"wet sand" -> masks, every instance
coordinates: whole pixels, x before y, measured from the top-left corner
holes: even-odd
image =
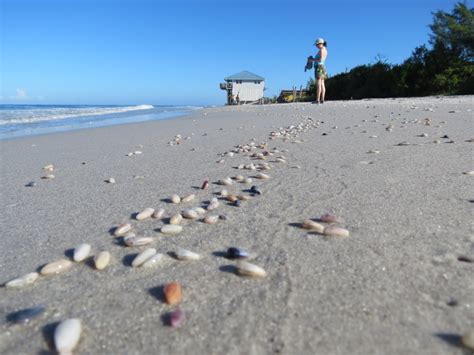
[[[1,142],[1,214],[0,283],[38,269],[48,262],[70,256],[70,249],[82,243],[90,243],[94,254],[107,249],[113,258],[106,270],[96,271],[90,262],[77,264],[64,274],[39,278],[35,283],[20,289],[0,288],[0,354],[50,353],[54,348],[50,342],[56,323],[67,318],[81,318],[84,328],[76,354],[273,354],[464,354],[458,337],[474,325],[474,238],[473,225],[474,177],[463,173],[474,170],[473,145],[474,130],[472,96],[327,102],[323,105],[299,104],[228,107],[205,109],[182,118],[23,138]],[[240,175],[254,177],[257,172],[235,169],[239,164],[263,163],[242,153],[220,155],[252,142],[267,145],[255,152],[280,150],[265,160],[272,166],[268,180],[252,180],[263,192],[236,208],[225,201],[211,214],[225,214],[228,219],[213,225],[184,220],[182,234],[166,236],[158,232],[166,220],[134,221],[133,215],[147,207],[165,208],[167,218],[187,207],[200,206],[224,187],[214,183],[223,177]],[[131,222],[134,233],[155,239],[151,246],[167,256],[155,269],[131,268],[132,257],[147,247],[129,248],[109,232],[123,222]],[[268,276],[259,280],[235,275],[235,262],[222,257],[224,251],[233,245],[258,255],[252,262],[266,269]],[[345,219],[341,226],[351,231],[347,238],[321,236],[300,228],[303,220],[317,217],[329,212]],[[183,300],[180,306],[187,316],[180,330],[166,326],[166,315],[174,308],[163,301],[163,285],[176,280],[183,286]],[[10,325],[6,319],[12,312],[43,304],[47,313],[26,325]],[[177,261],[167,254],[181,247],[201,254],[201,261]],[[175,193],[179,195],[196,194],[196,201],[186,204],[171,204],[168,198]],[[41,179],[46,164],[54,164],[54,180]],[[271,138],[271,132],[284,132],[291,125],[289,139]],[[236,182],[225,189],[238,193],[250,187]],[[211,182],[208,190],[199,189],[206,178]],[[277,155],[284,155],[288,163],[274,162]],[[167,144],[181,134],[180,144]],[[103,181],[114,176],[115,185]],[[139,150],[142,154],[126,155]],[[24,186],[34,181],[35,187]]]

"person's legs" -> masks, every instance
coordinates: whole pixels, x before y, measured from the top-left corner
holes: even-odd
[[[316,100],[318,104],[321,100],[322,81],[319,77],[317,80],[317,91]]]
[[[326,91],[325,86],[325,82],[323,78],[321,81],[321,102],[324,102],[325,100],[325,93]]]

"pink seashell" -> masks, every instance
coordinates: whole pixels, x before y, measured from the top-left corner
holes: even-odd
[[[185,319],[185,312],[178,308],[169,314],[169,325],[174,328],[178,328],[182,326]]]

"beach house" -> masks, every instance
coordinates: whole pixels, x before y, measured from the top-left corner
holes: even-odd
[[[227,95],[227,105],[254,103],[261,102],[264,95],[265,83],[264,78],[248,71],[243,71],[225,78],[224,77],[225,83],[220,83],[220,88],[226,91]]]

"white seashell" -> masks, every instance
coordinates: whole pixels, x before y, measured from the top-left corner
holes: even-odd
[[[254,264],[252,264],[246,261],[239,261],[237,264],[237,273],[244,276],[259,277],[263,277],[267,276],[267,275],[266,271],[262,268]]]
[[[182,198],[181,201],[182,203],[186,203],[190,202],[194,200],[195,196],[194,194],[189,194],[191,195],[188,195]]]
[[[131,247],[135,247],[140,246],[151,244],[153,242],[153,238],[149,237],[137,237],[134,235],[132,236],[128,236],[124,238],[124,242],[127,246]]]
[[[115,229],[114,234],[116,236],[123,236],[123,235],[131,230],[131,226],[130,223],[124,223],[120,225]]]
[[[182,226],[178,225],[167,224],[167,225],[162,226],[160,230],[162,234],[177,234],[181,232],[183,228]]]
[[[91,245],[84,243],[86,244],[82,244],[75,248],[73,254],[73,259],[75,262],[79,262],[82,261],[88,257],[90,253],[91,249]]]
[[[269,179],[270,177],[269,175],[262,173],[257,173],[256,176],[258,179]]]
[[[381,152],[378,150],[370,150],[366,153],[371,154],[378,154]]]
[[[187,209],[182,212],[182,216],[185,218],[190,219],[198,219],[199,217],[198,213],[195,210],[191,209]]]
[[[473,171],[468,171],[462,173],[465,175],[474,176],[474,169]]]
[[[219,194],[221,195],[219,196],[226,197],[228,196],[228,191],[226,189],[222,189],[224,190],[221,190]]]
[[[221,179],[219,180],[219,184],[222,185],[226,185],[228,186],[233,184],[233,183],[230,177],[225,177],[227,178]]]
[[[48,174],[44,176],[43,175],[42,179],[53,179],[56,177],[52,174]]]
[[[65,259],[59,259],[59,260],[52,262],[51,262],[46,265],[41,269],[40,274],[45,276],[50,275],[58,274],[63,272],[70,268],[71,267],[73,263],[69,260]]]
[[[204,222],[208,224],[216,224],[218,222],[219,218],[219,216],[217,215],[209,215],[211,216],[207,216],[204,218]]]
[[[97,270],[102,270],[109,264],[111,256],[109,252],[107,251],[102,251],[94,257],[94,264]]]
[[[207,212],[206,211],[204,208],[200,207],[196,207],[192,209],[197,213],[199,214],[197,215],[203,215]]]
[[[111,177],[111,178],[106,179],[108,180],[104,180],[108,183],[113,184],[116,182],[115,178]]]
[[[200,255],[191,251],[181,248],[180,248],[173,254],[180,260],[198,260],[200,259]]]
[[[184,217],[180,214],[177,214],[173,215],[170,219],[169,223],[173,225],[179,225],[181,222],[183,218]]]
[[[129,157],[133,156],[133,153],[132,152],[128,153],[125,155]]]
[[[207,207],[207,210],[210,211],[211,211],[219,207],[220,203],[219,205],[219,202],[214,202],[210,203]]]
[[[164,216],[165,212],[165,209],[161,208],[159,209],[153,213],[152,218],[160,219]]]
[[[31,272],[20,277],[13,279],[9,281],[5,284],[5,287],[10,288],[18,288],[30,284],[34,282],[38,279],[39,275],[37,272]]]
[[[181,201],[181,199],[177,194],[173,194],[171,197],[171,201],[176,204],[180,203]]]
[[[136,151],[132,154],[137,155],[139,155],[143,153],[142,151]]]
[[[136,219],[139,220],[143,220],[148,218],[151,217],[155,210],[152,208],[145,208],[145,209],[136,215]]]
[[[54,342],[57,352],[61,355],[70,355],[74,349],[77,345],[79,341],[81,333],[81,321],[78,319],[68,319],[61,322],[56,328],[54,332]]]
[[[246,184],[251,184],[253,180],[250,178],[245,178],[243,182]]]
[[[302,228],[307,229],[314,231],[318,233],[323,233],[325,227],[321,224],[313,221],[311,220],[305,220],[302,224]]]
[[[53,164],[49,164],[45,166],[42,168],[42,169],[46,171],[53,171],[54,169],[54,168]]]
[[[235,180],[239,182],[243,180],[245,178],[241,175],[238,175],[234,177]]]
[[[325,227],[323,233],[324,235],[340,237],[348,237],[350,233],[349,232],[349,231],[343,228],[332,225]]]
[[[141,266],[144,262],[153,256],[157,253],[156,249],[152,248],[147,248],[149,249],[146,249],[137,255],[134,259],[132,263],[132,267],[137,267]]]
[[[238,165],[237,169],[241,170],[244,169],[245,165],[244,167],[244,164],[239,164],[241,165]]]
[[[283,163],[286,163],[286,160],[282,158],[276,158],[275,161]]]
[[[156,254],[152,256],[143,263],[142,266],[144,268],[150,268],[155,266],[159,264],[159,262],[163,260],[164,256],[164,255],[160,253],[156,253]]]

